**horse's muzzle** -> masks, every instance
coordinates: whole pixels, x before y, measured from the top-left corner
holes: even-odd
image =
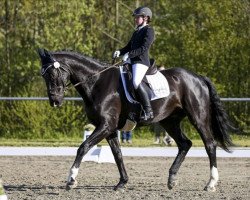
[[[63,94],[62,96],[56,95],[49,95],[49,99],[51,107],[61,107],[63,102]]]
[[[51,105],[53,107],[61,107],[62,105],[62,103],[56,102],[52,102]]]

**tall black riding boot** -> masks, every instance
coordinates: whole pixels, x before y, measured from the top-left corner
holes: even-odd
[[[140,116],[141,120],[146,120],[151,119],[155,116],[153,116],[153,112],[150,102],[148,95],[145,89],[141,83],[136,90],[136,92],[138,95],[140,101],[143,107],[145,113],[143,113],[145,114]]]

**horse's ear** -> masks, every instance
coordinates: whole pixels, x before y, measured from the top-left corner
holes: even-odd
[[[44,48],[44,52],[46,56],[50,56],[50,53],[45,49]]]
[[[53,56],[49,53],[50,52],[45,49],[40,49],[39,47],[38,52],[38,53],[41,59],[42,64],[44,65],[49,63],[53,63],[54,61],[53,57],[51,57]]]
[[[37,51],[40,57],[43,58],[45,57],[45,54],[44,49],[40,49],[40,47]]]
[[[54,61],[54,59],[51,53],[45,49],[44,48],[44,53],[46,57],[52,61]]]

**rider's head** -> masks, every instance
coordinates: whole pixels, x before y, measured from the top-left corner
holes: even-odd
[[[135,17],[135,22],[137,26],[140,26],[146,23],[147,25],[152,19],[152,11],[147,7],[146,7],[142,6],[144,7],[139,7],[136,9],[134,11],[132,15],[133,16]]]

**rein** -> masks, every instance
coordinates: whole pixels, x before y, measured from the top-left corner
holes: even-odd
[[[115,63],[113,61],[112,65],[98,72],[93,75],[89,75],[87,78],[87,80],[79,82],[73,85],[75,87],[83,83],[84,83],[88,82],[90,78],[94,78],[93,77],[98,75],[112,68],[114,68],[119,67],[117,65],[123,61],[119,61]],[[71,83],[67,84],[70,85],[70,84]]]
[[[68,64],[64,63],[62,63],[62,64],[67,66],[69,69],[64,68],[66,67],[61,66],[59,62],[55,61],[54,63],[47,64],[45,68],[42,68],[41,75],[44,76],[44,75],[50,67],[54,67],[61,72],[60,69],[60,68],[64,70],[66,72],[70,74],[70,66]],[[72,83],[72,86],[76,87],[81,84],[88,82],[89,80],[95,76],[96,76],[112,68],[114,68],[118,67],[117,65],[123,61],[120,61],[116,62],[115,64],[113,59],[112,65],[98,72],[93,75],[89,75],[86,80],[79,82],[73,85]],[[64,92],[70,88],[71,87],[70,85],[71,83],[69,82],[68,84],[64,84]]]

